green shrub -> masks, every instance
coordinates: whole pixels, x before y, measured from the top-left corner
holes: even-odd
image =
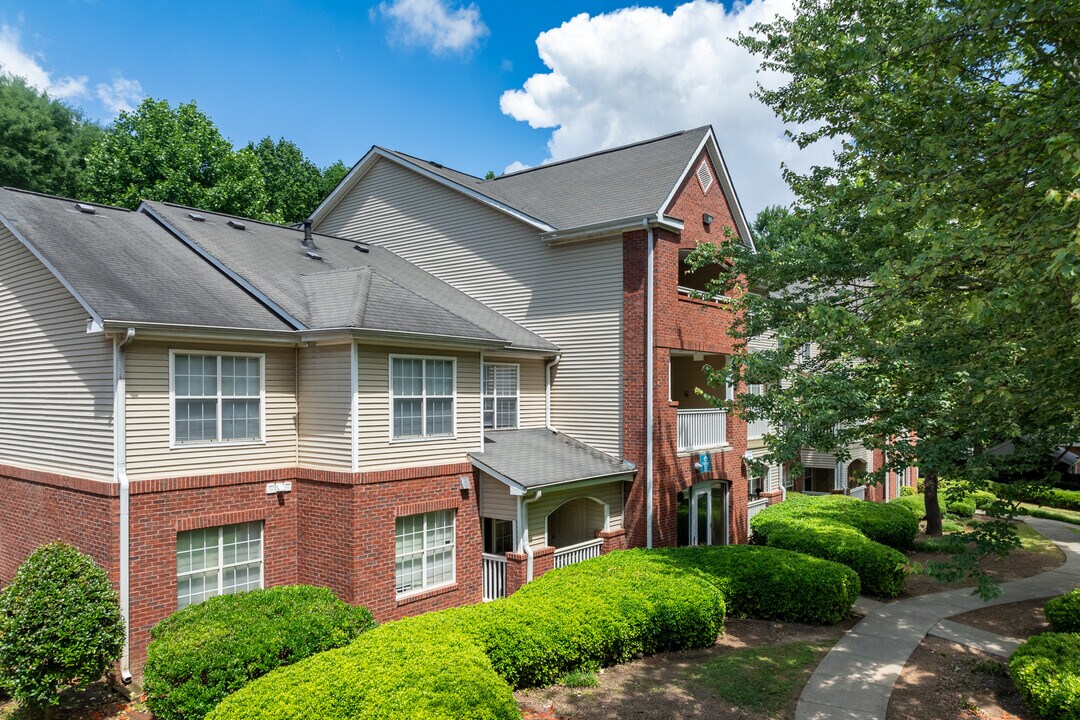
[[[1080,587],[1070,592],[1048,600],[1044,606],[1046,618],[1054,631],[1074,633],[1080,632]]]
[[[908,485],[904,485],[899,487],[899,496],[902,497],[907,496],[911,496],[916,494],[916,489]]]
[[[0,592],[0,683],[15,698],[32,707],[40,708],[58,704],[60,691],[68,687],[84,687],[98,680],[120,656],[125,636],[124,623],[117,596],[105,571],[90,558],[69,545],[54,543],[40,547],[19,567],[12,582]]]
[[[967,499],[962,500],[946,501],[946,510],[948,514],[963,518],[970,518],[974,516],[976,508],[975,500]]]
[[[1039,717],[1049,720],[1080,720],[1080,635],[1073,633],[1055,633],[1051,632],[1033,636],[1021,645],[1010,658],[1009,669],[1014,682],[1029,705]]]
[[[431,613],[390,623],[363,634],[349,646],[325,652],[272,672],[228,696],[207,716],[208,720],[339,720],[347,718],[370,720],[515,720],[521,717],[510,686],[494,671],[491,662],[460,620],[465,608]]]
[[[327,588],[295,585],[213,597],[175,613],[153,627],[144,674],[148,705],[159,720],[200,720],[227,695],[280,666],[291,664],[316,653],[346,645],[374,625],[371,613],[365,608],[352,606],[340,600]]]
[[[666,556],[679,567],[694,567],[702,571],[723,590],[729,614],[771,620],[817,624],[834,624],[847,616],[860,591],[859,577],[852,569],[841,564],[780,548],[749,545],[734,545],[719,547],[706,546],[668,549],[653,551]]]
[[[910,548],[918,531],[918,522],[900,508],[886,504],[864,501],[843,495],[809,496],[797,493],[790,493],[786,501],[768,508],[756,517],[768,512],[768,518],[801,518],[838,523],[858,530],[872,540],[899,549]]]
[[[893,505],[904,508],[915,517],[918,522],[925,518],[925,495],[921,494],[902,496],[889,501],[886,505]],[[938,499],[939,507],[943,515],[947,513],[946,503],[943,495],[939,494]]]
[[[998,501],[997,496],[992,492],[984,490],[977,490],[972,493],[969,499],[974,502],[977,509],[984,510],[990,509],[993,504]]]

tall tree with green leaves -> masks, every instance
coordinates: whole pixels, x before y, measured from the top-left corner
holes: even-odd
[[[348,171],[340,161],[324,169],[318,167],[305,156],[296,144],[283,138],[275,142],[267,136],[257,144],[253,143],[246,146],[258,160],[267,194],[266,216],[278,222],[295,223],[307,218],[323,199],[338,183]]]
[[[0,185],[71,197],[76,194],[78,176],[83,167],[85,156],[101,133],[100,127],[88,119],[78,110],[30,86],[21,78],[0,74]]]
[[[133,112],[122,112],[90,152],[80,184],[82,197],[134,209],[142,199],[172,202],[220,212],[258,218],[273,219],[266,213],[267,195],[258,159],[251,149],[234,150],[209,118],[192,102],[173,107],[166,101],[147,98]]]
[[[925,479],[928,533],[941,533],[936,494],[941,476],[980,480],[1003,464],[1022,465],[1080,436],[1080,167],[1080,7],[1075,0],[828,0],[798,0],[793,16],[757,26],[738,41],[789,79],[779,88],[762,88],[758,95],[788,123],[800,147],[825,139],[838,145],[832,165],[801,174],[784,170],[797,199],[790,211],[763,218],[767,235],[754,255],[734,244],[702,248],[697,261],[732,260],[728,286],[741,274],[756,292],[742,296],[739,334],[746,338],[772,330],[780,339],[778,350],[744,355],[734,365],[752,381],[770,383],[771,393],[741,399],[742,413],[770,418],[777,430],[770,442],[774,460],[791,460],[801,447],[839,448],[855,441],[887,452],[887,470],[917,464]],[[1024,453],[1003,459],[976,450],[1022,436]],[[985,536],[985,548],[1007,550],[1008,540]]]

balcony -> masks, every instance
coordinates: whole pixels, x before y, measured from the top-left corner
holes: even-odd
[[[678,423],[677,436],[677,452],[690,452],[717,448],[727,444],[726,431],[726,411],[713,408],[701,409],[678,409],[677,414]]]

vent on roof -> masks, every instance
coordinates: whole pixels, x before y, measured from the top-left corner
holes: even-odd
[[[370,253],[370,248],[367,244],[358,243],[353,246],[355,250],[364,253]]]
[[[246,224],[242,222],[232,219],[227,221],[227,225],[235,229],[242,230],[246,230]]]
[[[310,250],[306,252],[307,257],[313,260],[320,261],[323,259],[323,256],[319,253],[315,251],[310,251]]]
[[[188,213],[188,217],[192,220],[198,222],[204,222],[205,218],[203,215],[195,213]]]
[[[94,206],[82,203],[75,203],[75,207],[80,213],[92,215],[96,214],[96,209]]]
[[[703,192],[707,192],[713,182],[713,177],[708,165],[707,161],[703,161],[696,172],[697,178],[701,186]]]
[[[443,165],[435,161],[431,160],[427,161],[433,166],[437,168],[443,168]]]

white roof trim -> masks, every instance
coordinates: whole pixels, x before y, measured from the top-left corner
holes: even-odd
[[[671,230],[675,232],[682,232],[684,225],[683,221],[670,217],[649,215],[634,216],[545,233],[540,236],[553,246],[618,233],[629,230],[641,230],[643,221],[648,221],[650,227],[658,227]]]
[[[755,249],[752,235],[742,207],[730,178],[730,175],[711,126],[696,149],[668,195],[657,212],[658,216],[663,216],[669,208],[676,194],[692,170],[703,149],[708,149],[710,157],[718,170],[720,185],[731,209],[734,220],[741,239],[753,250]]]
[[[421,175],[444,186],[457,191],[492,208],[511,216],[544,232],[555,231],[554,227],[499,201],[458,183],[387,151],[379,147],[375,146],[356,164],[334,190],[316,209],[312,214],[313,224],[318,225],[328,212],[337,205],[340,201],[371,166],[376,158],[384,158]]]
[[[498,472],[481,462],[470,456],[471,463],[477,468],[508,486],[512,495],[517,496],[523,496],[527,493],[528,489],[504,475]]]
[[[284,320],[299,330],[307,330],[307,327],[259,290],[191,239],[178,228],[171,224],[144,201],[140,203],[136,211],[145,213],[156,221],[205,260],[245,290],[261,303]]]
[[[48,270],[91,316],[91,321],[88,325],[87,332],[99,332],[104,326],[104,321],[100,315],[59,271],[18,229],[11,220],[0,212],[0,223],[44,265]]]

